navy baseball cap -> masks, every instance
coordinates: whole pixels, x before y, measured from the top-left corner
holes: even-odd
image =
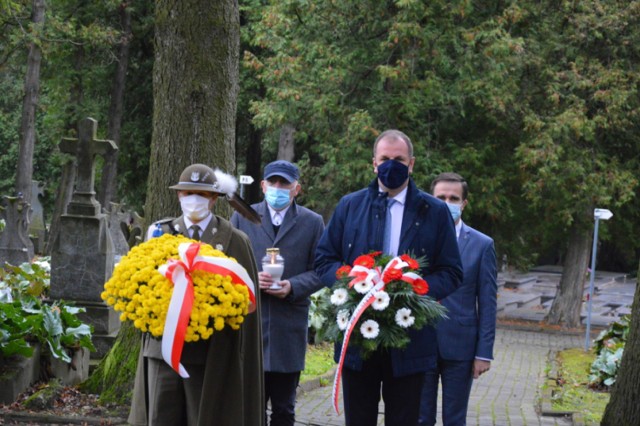
[[[274,176],[279,176],[284,178],[290,183],[299,180],[299,170],[297,166],[287,161],[281,160],[277,160],[266,165],[264,171],[264,181]]]

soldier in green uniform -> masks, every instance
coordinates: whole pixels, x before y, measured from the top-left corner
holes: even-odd
[[[263,369],[260,321],[260,306],[256,297],[257,307],[256,311],[248,315],[240,329],[236,330],[227,327],[213,334],[209,340],[184,344],[181,361],[191,377],[183,379],[162,359],[161,341],[145,334],[137,370],[129,422],[134,425],[173,425],[260,426],[264,420]],[[245,234],[235,229],[227,220],[212,214],[211,210],[219,195],[226,195],[234,192],[237,186],[235,178],[201,164],[195,164],[186,168],[181,175],[178,183],[170,188],[176,190],[183,214],[179,218],[160,221],[150,226],[146,237],[160,236],[164,233],[179,234],[207,243],[237,260],[247,271],[254,283],[258,282],[256,263],[250,242]]]

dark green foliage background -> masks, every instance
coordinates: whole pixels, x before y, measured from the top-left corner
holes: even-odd
[[[638,181],[640,166],[639,96],[640,1],[526,1],[518,2],[455,0],[415,1],[331,0],[241,0],[241,78],[237,117],[237,173],[251,172],[258,182],[261,172],[246,162],[257,155],[262,165],[276,158],[281,127],[288,123],[295,127],[295,159],[302,169],[303,192],[298,201],[329,218],[340,196],[364,186],[373,178],[371,143],[382,130],[392,127],[405,131],[413,140],[417,159],[413,178],[426,191],[437,173],[454,170],[468,179],[471,197],[464,221],[495,238],[500,266],[524,268],[535,263],[562,264],[571,225],[592,226],[593,217],[585,213],[596,207],[612,209],[615,217],[601,227],[598,268],[635,273],[635,261],[640,255]],[[44,48],[33,177],[46,183],[45,205],[50,213],[65,159],[56,148],[61,137],[73,136],[76,122],[88,115],[99,121],[99,137],[105,137],[110,91],[120,31],[117,10],[121,2],[48,1],[44,34],[29,31],[30,1],[2,0],[0,46],[0,193],[11,194],[14,186],[27,43],[33,38]],[[119,160],[118,199],[143,216],[152,126],[153,1],[129,2],[132,13],[132,33]],[[255,182],[246,192],[251,202],[262,198]]]

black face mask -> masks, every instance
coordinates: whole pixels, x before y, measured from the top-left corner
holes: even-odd
[[[387,160],[377,166],[378,178],[385,187],[392,190],[400,187],[405,183],[409,176],[409,170],[408,166],[396,160]]]

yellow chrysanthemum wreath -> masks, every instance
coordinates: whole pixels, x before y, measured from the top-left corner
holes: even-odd
[[[134,247],[117,265],[110,280],[105,285],[105,290],[100,297],[117,311],[122,312],[119,319],[132,321],[135,327],[156,337],[162,336],[167,313],[173,289],[172,282],[157,271],[158,267],[166,263],[169,258],[179,258],[178,247],[181,243],[195,242],[183,236],[165,234]],[[195,271],[192,275],[194,287],[194,301],[185,341],[192,342],[209,338],[215,330],[220,332],[227,324],[233,329],[239,328],[248,312],[249,300],[249,292],[246,286],[232,283],[231,277],[202,271]],[[205,256],[230,258],[223,253],[204,243],[198,254]]]

